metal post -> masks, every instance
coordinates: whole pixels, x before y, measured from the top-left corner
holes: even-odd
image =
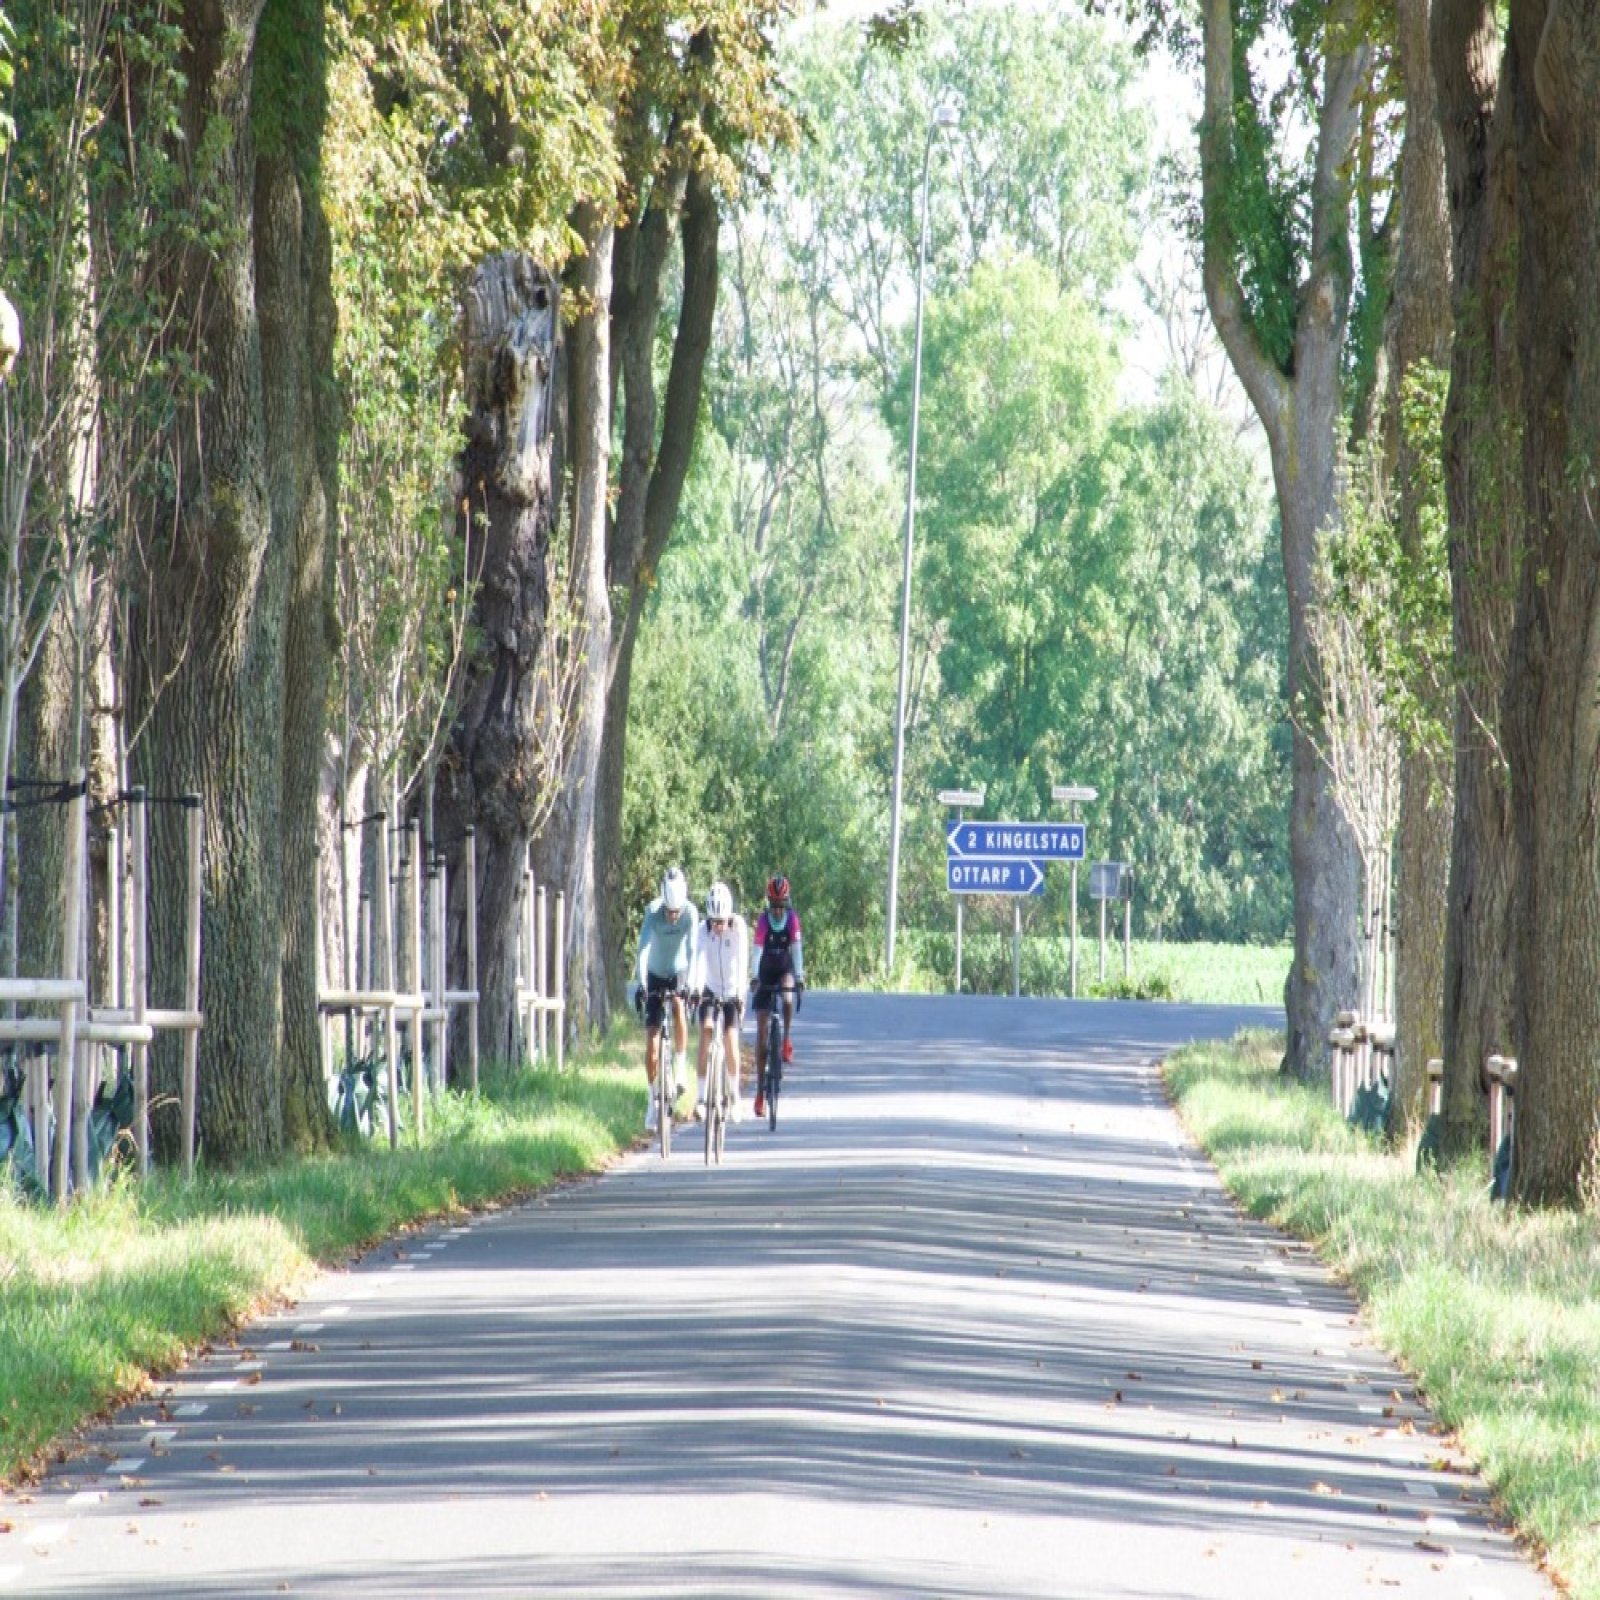
[[[931,150],[937,129],[954,125],[957,119],[953,107],[942,106],[935,110],[927,131],[922,179],[921,216],[916,286],[912,402],[909,434],[907,488],[904,527],[902,587],[891,819],[889,875],[886,922],[886,972],[892,981],[895,957],[909,643],[914,536],[917,451],[920,404],[924,287],[927,246]]]
[[[1076,998],[1078,984],[1078,888],[1079,884],[1078,863],[1075,859],[1071,867],[1071,910],[1069,976],[1069,997]],[[1074,784],[1052,785],[1052,800],[1057,803],[1066,803],[1071,805],[1071,820],[1075,825],[1081,821],[1080,802],[1092,802],[1098,798],[1098,791],[1091,786]]]
[[[200,794],[189,794],[184,797],[188,831],[188,915],[186,929],[185,1009],[192,1016],[200,1011],[201,947],[201,924],[203,900],[203,821],[202,800]],[[183,1128],[182,1133],[183,1174],[186,1180],[193,1179],[197,1123],[199,1028],[191,1026],[185,1029],[183,1047],[183,1074],[181,1092]]]
[[[129,794],[129,818],[132,879],[130,915],[131,930],[131,1000],[134,1024],[143,1026],[148,1002],[148,852],[146,790],[136,786]],[[142,1042],[134,1044],[135,1108],[135,1136],[140,1174],[147,1177],[150,1169],[149,1088],[149,1046]]]
[[[472,1091],[475,1095],[479,1088],[479,1023],[477,917],[476,910],[477,884],[475,829],[470,826],[466,831],[466,887],[464,893],[464,915],[466,934],[467,988],[471,997],[468,1002],[468,1034],[469,1072]]]
[[[1123,876],[1124,895],[1123,900],[1124,911],[1123,942],[1123,976],[1125,983],[1129,980],[1131,959],[1131,914],[1132,880],[1131,869],[1127,869]]]
[[[1013,998],[1020,998],[1021,913],[1020,908],[1020,896],[1013,896],[1014,918],[1013,941]]]
[[[1071,918],[1069,996],[1074,999],[1077,993],[1078,971],[1078,864],[1075,860],[1071,865]]]
[[[387,1090],[387,1113],[389,1140],[392,1149],[398,1146],[398,1099],[399,1083],[394,995],[396,980],[395,944],[395,921],[392,909],[388,822],[386,813],[377,815],[374,912],[374,975],[384,993],[383,1021]]]

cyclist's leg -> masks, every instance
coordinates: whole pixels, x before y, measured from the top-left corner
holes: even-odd
[[[646,1124],[647,1130],[654,1126],[657,1113],[657,1080],[660,1068],[661,1030],[663,1022],[663,992],[647,979],[645,1011],[646,1039],[645,1059],[648,1089]]]
[[[755,1113],[758,1118],[764,1114],[764,1098],[766,1063],[766,1010],[771,1001],[771,991],[757,987],[752,1003],[754,1020],[755,1046]]]
[[[714,1001],[707,1001],[698,1006],[697,1050],[697,1086],[696,1115],[703,1114],[707,1101],[708,1086],[707,1079],[709,1054],[717,1008]]]
[[[782,996],[782,1058],[785,1063],[793,1060],[793,1048],[791,1040],[791,1032],[794,1014],[795,981],[792,974],[786,974],[783,981]]]
[[[736,998],[725,1002],[722,1007],[722,1015],[719,1020],[724,1032],[725,1069],[727,1074],[727,1087],[730,1104],[736,1110],[739,1106],[741,1064],[739,1048],[739,1031],[742,1003]]]

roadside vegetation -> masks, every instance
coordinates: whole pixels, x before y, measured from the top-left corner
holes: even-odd
[[[496,1204],[546,1187],[560,1178],[601,1169],[630,1143],[642,1113],[642,1075],[637,1070],[636,1034],[628,1027],[582,1055],[559,1076],[552,1071],[486,1072],[480,1098],[452,1095],[433,1100],[425,1144],[350,1144],[332,1153],[223,1174],[204,1172],[187,1188],[172,1174],[115,1182],[61,1210],[13,1200],[6,1184],[0,1190],[0,1483],[25,1477],[54,1440],[141,1388],[147,1373],[169,1370],[191,1350],[301,1286],[319,1266],[338,1263],[409,1225]]]
[[[1126,972],[1120,931],[1107,938],[1102,978],[1097,926],[1091,911],[1079,918],[1078,997],[1096,999],[1144,999],[1205,1004],[1281,1006],[1292,949],[1286,944],[1238,944],[1134,938],[1129,945]],[[952,990],[955,970],[953,911],[949,929],[905,929],[901,935],[893,990],[940,994]],[[989,927],[969,909],[963,934],[962,990],[973,994],[1010,994],[1013,986],[1012,933],[995,929],[999,917],[989,917]],[[1019,965],[1023,995],[1062,998],[1069,992],[1070,942],[1065,932],[1024,934]],[[876,966],[856,975],[851,986],[875,988],[885,986],[880,947]],[[835,979],[820,962],[823,983],[834,985]]]
[[[1341,1121],[1323,1086],[1296,1084],[1280,1076],[1281,1035],[1243,1034],[1230,1045],[1191,1046],[1169,1061],[1166,1079],[1185,1122],[1215,1162],[1225,1183],[1246,1211],[1306,1239],[1360,1297],[1376,1336],[1416,1378],[1433,1409],[1483,1471],[1516,1526],[1547,1553],[1550,1564],[1577,1597],[1600,1597],[1600,1196],[1590,1194],[1583,1209],[1532,1210],[1490,1201],[1487,1157],[1438,1174],[1417,1174],[1414,1141],[1392,1150]]]

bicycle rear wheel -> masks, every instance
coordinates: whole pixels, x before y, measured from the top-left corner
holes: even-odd
[[[673,1100],[671,1089],[675,1073],[673,1046],[668,1032],[670,1018],[662,1031],[658,1057],[656,1091],[658,1098],[658,1122],[660,1151],[663,1159],[669,1158],[671,1151],[672,1113]]]

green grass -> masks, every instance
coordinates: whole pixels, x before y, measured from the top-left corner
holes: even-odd
[[[427,1142],[352,1146],[337,1153],[231,1174],[202,1174],[191,1187],[159,1174],[147,1183],[121,1181],[60,1211],[14,1201],[0,1185],[0,1482],[27,1476],[53,1441],[139,1389],[147,1374],[171,1368],[191,1349],[303,1284],[319,1265],[336,1262],[406,1226],[536,1191],[562,1176],[599,1169],[632,1140],[643,1116],[643,1074],[638,1070],[636,1030],[627,1027],[556,1075],[552,1071],[487,1074],[479,1100],[453,1094],[431,1102]]]
[[[1248,1210],[1308,1240],[1361,1297],[1376,1334],[1417,1380],[1435,1411],[1481,1468],[1516,1526],[1541,1548],[1576,1596],[1600,1600],[1600,1218],[1593,1213],[1534,1212],[1489,1202],[1487,1160],[1438,1176],[1417,1177],[1411,1149],[1390,1153],[1337,1118],[1324,1086],[1293,1085],[1277,1077],[1281,1036],[1244,1035],[1230,1046],[1192,1046],[1168,1063],[1167,1077],[1188,1127],[1211,1153],[1226,1184]]]
[[[1087,919],[1080,926],[1078,957],[1078,995],[1091,998],[1143,998],[1214,1004],[1281,1005],[1285,980],[1292,960],[1292,947],[1131,940],[1125,978],[1121,937],[1107,937],[1102,980],[1098,924]],[[931,993],[949,992],[954,978],[954,927],[949,932],[909,929],[897,940],[895,983],[888,985],[879,966],[855,979],[860,987]],[[1010,994],[1013,984],[1012,937],[969,917],[963,938],[963,990],[979,994]],[[1021,990],[1029,996],[1066,996],[1069,990],[1070,948],[1066,937],[1023,935],[1021,954]]]

